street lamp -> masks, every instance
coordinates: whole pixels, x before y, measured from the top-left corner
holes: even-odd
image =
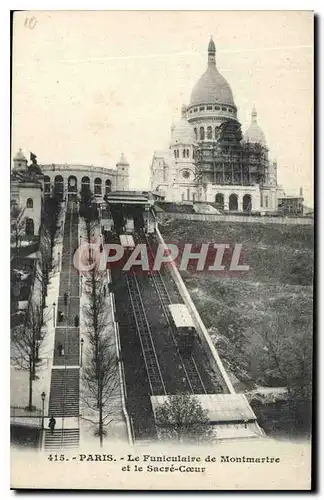
[[[41,427],[42,431],[42,437],[43,439],[44,427],[44,407],[46,395],[47,394],[43,391],[41,394],[42,404],[42,423]]]
[[[60,259],[61,255],[59,251],[58,254],[57,268],[58,272],[60,268]]]
[[[83,354],[83,350],[84,340],[85,339],[81,338],[80,345],[81,345],[81,349],[80,362],[80,366],[82,367]]]
[[[80,274],[80,296],[82,296],[82,282],[83,276],[84,275]]]
[[[53,325],[55,329],[55,318],[56,320],[55,316],[56,308],[55,310],[56,306],[56,304],[57,303],[53,302]]]

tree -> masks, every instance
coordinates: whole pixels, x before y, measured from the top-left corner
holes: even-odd
[[[116,413],[118,401],[118,369],[117,360],[114,350],[114,345],[109,339],[107,331],[108,319],[107,308],[104,295],[102,274],[94,269],[89,273],[88,279],[85,284],[85,293],[87,297],[87,301],[83,308],[84,325],[87,333],[89,344],[89,348],[86,354],[89,361],[85,365],[83,372],[83,380],[84,390],[81,397],[86,406],[91,410],[92,415],[84,418],[97,425],[98,427],[97,433],[100,439],[100,445],[103,446],[103,439],[106,433],[104,427],[111,423]]]
[[[12,341],[12,360],[15,366],[28,371],[29,373],[28,409],[31,410],[35,409],[32,403],[33,389],[33,382],[36,378],[37,369],[40,365],[38,364],[39,358],[39,350],[46,334],[46,330],[42,328],[43,324],[43,311],[41,306],[31,301],[28,307],[26,315],[25,323],[13,329],[11,341]]]
[[[84,390],[81,395],[82,400],[91,411],[91,415],[83,418],[89,421],[97,426],[96,434],[99,436],[101,448],[103,445],[103,439],[106,435],[105,428],[114,420],[119,407],[118,382],[118,365],[117,359],[114,353],[114,347],[106,335],[102,335],[97,344],[97,357],[94,356],[94,349],[92,345],[88,351],[87,356],[89,361],[84,368],[82,376]]]
[[[53,193],[52,197],[46,199],[44,203],[44,208],[42,220],[42,227],[46,229],[49,235],[50,239],[50,245],[52,249],[54,246],[57,227],[58,216],[60,211],[60,200],[59,195]]]
[[[268,380],[268,384],[274,382],[287,388],[288,392],[288,401],[293,419],[292,425],[299,435],[301,431],[308,434],[310,432],[311,422],[312,380],[312,317],[308,314],[301,314],[298,318],[292,319],[288,316],[282,314],[273,319],[268,328],[265,327],[259,331],[259,335],[263,343],[263,351],[261,356],[259,357],[260,369]]]
[[[183,443],[186,442],[193,442],[197,443],[213,439],[213,431],[209,421],[207,410],[203,409],[198,399],[194,396],[186,394],[170,395],[166,401],[155,409],[155,419],[158,432],[162,439],[166,439]]]
[[[46,300],[48,283],[49,281],[49,273],[53,268],[52,255],[51,236],[48,230],[44,227],[42,227],[40,238],[40,243],[38,257],[36,264],[36,272],[35,277],[39,282],[41,286],[42,302],[42,306],[44,309]]]
[[[11,217],[11,234],[14,240],[16,250],[17,250],[19,243],[20,237],[24,234],[25,230],[25,208],[19,207],[17,203],[14,203],[11,207],[10,215]]]
[[[86,223],[90,223],[92,221],[96,221],[98,217],[98,213],[94,195],[88,185],[83,185],[80,192],[79,209],[79,213],[80,217],[85,217]]]

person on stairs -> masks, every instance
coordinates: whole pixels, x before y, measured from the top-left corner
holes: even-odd
[[[51,435],[53,435],[56,423],[56,421],[54,417],[52,416],[54,415],[52,415],[49,421],[49,422],[48,426],[51,432]]]

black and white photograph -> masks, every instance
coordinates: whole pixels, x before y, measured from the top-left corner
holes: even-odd
[[[314,17],[313,11],[136,11],[46,10],[12,12],[12,81],[10,193],[10,414],[11,488],[16,489],[161,490],[311,490],[311,472],[313,400],[314,190]]]

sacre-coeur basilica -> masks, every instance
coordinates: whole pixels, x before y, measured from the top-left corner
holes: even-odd
[[[277,162],[270,157],[264,132],[258,123],[256,108],[252,106],[251,122],[247,130],[243,133],[237,115],[238,109],[234,100],[232,89],[227,81],[220,73],[217,67],[215,43],[211,37],[208,48],[207,68],[193,88],[189,104],[182,107],[181,119],[171,127],[171,137],[168,151],[155,151],[150,167],[151,177],[151,189],[160,193],[169,201],[213,202],[221,211],[272,212],[277,210],[278,198],[283,192],[277,183]]]

